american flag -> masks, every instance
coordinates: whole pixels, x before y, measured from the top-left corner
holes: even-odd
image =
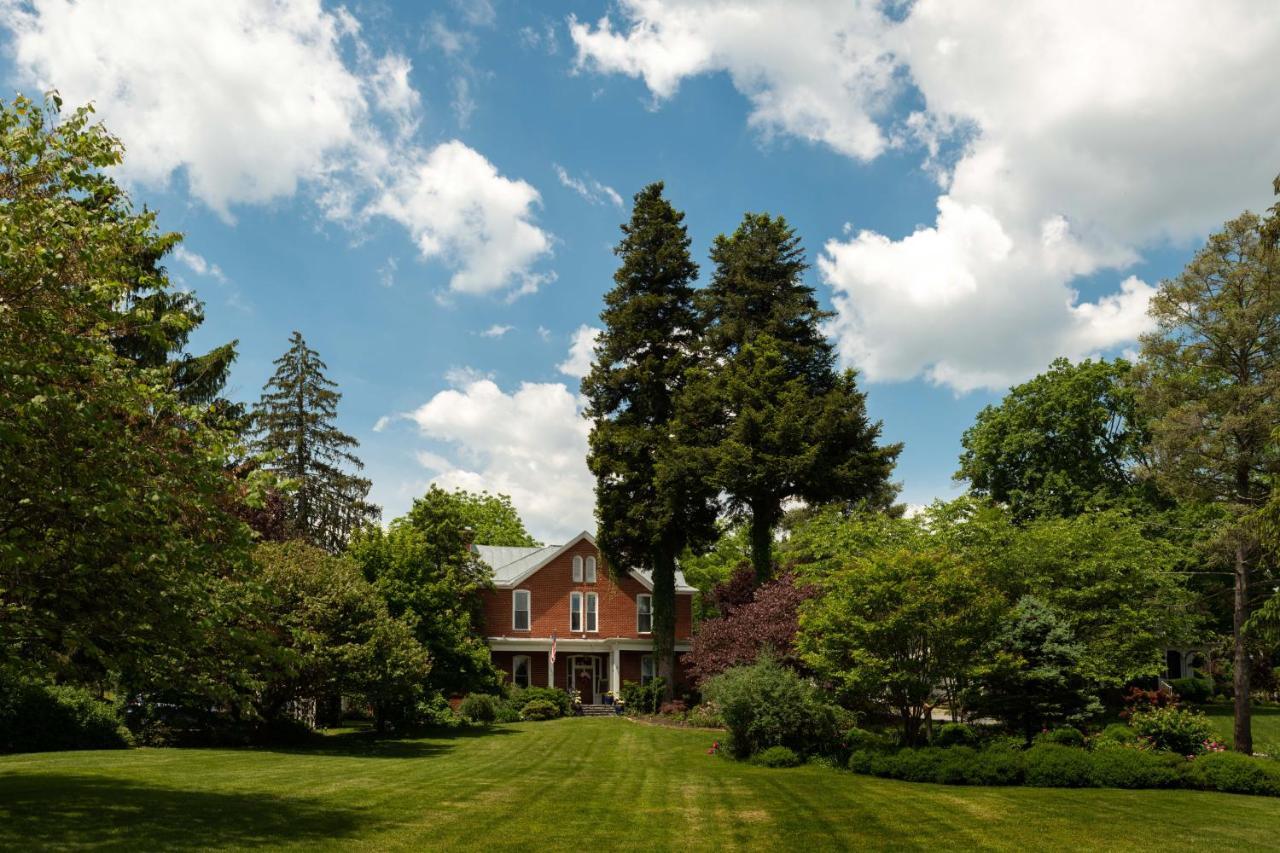
[[[552,640],[550,653],[549,664],[552,668],[554,666],[556,655],[556,649],[557,635],[554,630],[551,639]]]

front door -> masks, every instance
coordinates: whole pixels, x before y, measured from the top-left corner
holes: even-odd
[[[575,657],[573,666],[574,676],[574,688],[579,692],[582,703],[587,704],[594,704],[595,700],[594,689],[594,670],[592,658]]]

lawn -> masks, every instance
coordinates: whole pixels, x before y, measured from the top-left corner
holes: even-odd
[[[697,850],[891,848],[1180,850],[1274,848],[1280,820],[1280,800],[1200,792],[967,788],[910,784],[864,777],[813,765],[787,770],[758,769],[705,753],[714,733],[649,726],[620,719],[572,719],[498,727],[488,732],[379,743],[359,736],[332,736],[316,747],[293,750],[147,750],[20,755],[0,758],[0,849],[93,846],[130,849],[225,847],[475,850]]]
[[[1280,759],[1280,706],[1271,705],[1261,706],[1255,705],[1252,712],[1252,732],[1255,752],[1263,753]],[[1210,718],[1214,731],[1226,744],[1233,743],[1233,729],[1234,723],[1233,708],[1230,703],[1219,703],[1200,707]]]

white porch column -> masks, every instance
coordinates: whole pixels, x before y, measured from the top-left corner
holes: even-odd
[[[616,697],[620,691],[620,652],[619,648],[615,646],[610,651],[609,689]]]
[[[550,649],[547,653],[548,659],[548,681],[547,686],[552,688],[555,686],[554,681],[554,663]]]

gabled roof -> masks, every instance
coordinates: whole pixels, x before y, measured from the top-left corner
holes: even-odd
[[[481,545],[472,545],[473,552],[493,570],[494,585],[500,588],[513,588],[580,542],[586,539],[594,548],[596,541],[589,532],[583,531],[563,545],[549,545],[537,547],[516,547]],[[652,591],[652,581],[650,572],[632,569],[628,573],[648,589]],[[692,593],[697,591],[687,584],[681,572],[677,570],[675,574],[676,593]]]

